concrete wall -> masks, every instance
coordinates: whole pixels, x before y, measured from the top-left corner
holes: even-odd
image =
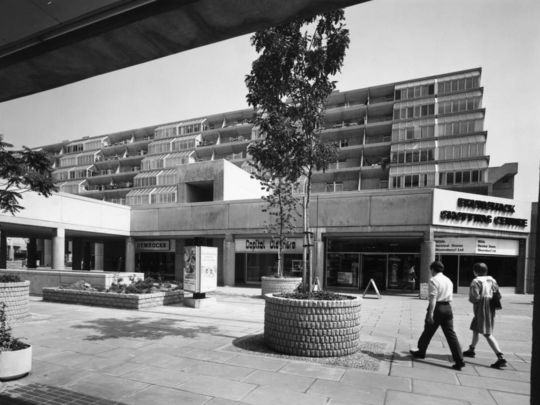
[[[110,203],[65,193],[56,193],[47,199],[33,192],[24,193],[22,203],[25,209],[20,211],[16,216],[5,213],[0,213],[0,223],[4,223],[66,229],[73,230],[128,236],[130,228],[130,207]]]
[[[109,288],[114,281],[118,278],[123,278],[122,283],[129,283],[129,276],[135,276],[135,278],[144,279],[144,273],[126,273],[128,272],[117,273],[74,271],[36,270],[0,270],[2,273],[15,274],[21,277],[21,280],[30,281],[30,294],[35,295],[42,295],[42,289],[45,287],[51,287],[66,286],[74,283],[78,281],[83,280],[97,289],[104,289]]]
[[[252,178],[248,172],[227,161],[224,161],[223,172],[224,176],[223,191],[223,200],[227,201],[232,200],[237,200],[259,198],[264,195],[260,182]]]
[[[416,190],[374,193],[357,192],[324,194],[313,196],[310,206],[310,221],[312,227],[333,228],[344,232],[349,229],[382,227],[417,226],[423,227],[431,223],[432,190]],[[181,236],[206,235],[221,235],[227,232],[240,233],[263,233],[268,214],[261,212],[266,205],[261,199],[236,201],[181,204],[149,208],[132,208],[131,236],[148,236],[161,234]],[[296,226],[301,231],[301,220],[298,220]]]

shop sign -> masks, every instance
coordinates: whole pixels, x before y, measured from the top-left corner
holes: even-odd
[[[136,241],[135,244],[136,250],[153,251],[169,251],[170,249],[170,241],[168,240],[156,240],[154,241]]]
[[[238,253],[246,252],[251,253],[277,253],[279,245],[279,241],[273,239],[257,238],[250,238],[248,239],[235,239],[235,251]],[[303,238],[290,238],[283,244],[283,253],[302,253],[303,247]]]
[[[458,227],[482,229],[512,232],[521,232],[525,233],[530,231],[530,224],[531,206],[529,203],[508,199],[457,192],[446,190],[435,189],[433,196],[433,225],[444,225]]]
[[[465,238],[454,237],[447,237],[443,238],[435,238],[435,254],[465,254],[488,255],[518,256],[519,252],[519,241],[515,240],[463,237]]]
[[[203,293],[216,290],[217,286],[218,253],[216,247],[198,246],[185,247],[184,254],[184,291],[196,293]]]

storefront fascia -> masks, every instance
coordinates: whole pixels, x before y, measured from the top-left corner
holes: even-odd
[[[235,284],[259,284],[262,276],[268,276],[276,273],[277,269],[277,255],[279,242],[267,235],[263,236],[237,236],[234,241],[235,261]],[[283,248],[282,252],[284,256],[284,274],[287,276],[302,276],[302,270],[303,238],[298,236],[289,237]]]
[[[475,262],[483,262],[487,264],[491,275],[495,277],[503,287],[513,287],[517,293],[527,290],[525,284],[526,276],[526,249],[530,225],[530,203],[500,198],[435,189],[433,200],[433,228],[435,256],[445,264],[447,274],[454,282],[459,293],[467,293],[469,284],[473,277],[472,267]]]

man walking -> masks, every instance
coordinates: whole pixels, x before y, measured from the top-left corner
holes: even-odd
[[[430,266],[432,276],[429,282],[429,303],[426,316],[424,328],[418,342],[418,350],[411,350],[410,352],[414,358],[425,358],[427,348],[432,338],[439,326],[441,326],[451,351],[455,364],[451,367],[457,370],[461,370],[465,365],[463,358],[462,350],[453,327],[453,314],[451,306],[451,302],[453,297],[453,284],[450,279],[443,274],[444,266],[440,261],[434,261]]]

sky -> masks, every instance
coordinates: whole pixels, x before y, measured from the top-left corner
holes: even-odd
[[[498,166],[508,162],[519,162],[519,172],[515,179],[515,200],[538,201],[540,142],[540,106],[535,97],[540,91],[540,0],[373,0],[346,9],[345,13],[351,41],[342,72],[336,77],[338,89],[343,91],[477,67],[482,67],[483,105],[486,110],[485,128],[488,132],[487,152],[490,156],[490,166]],[[10,144],[33,147],[86,136],[93,136],[247,108],[245,78],[256,55],[250,44],[250,34],[188,51],[22,98],[0,103],[0,132]]]

